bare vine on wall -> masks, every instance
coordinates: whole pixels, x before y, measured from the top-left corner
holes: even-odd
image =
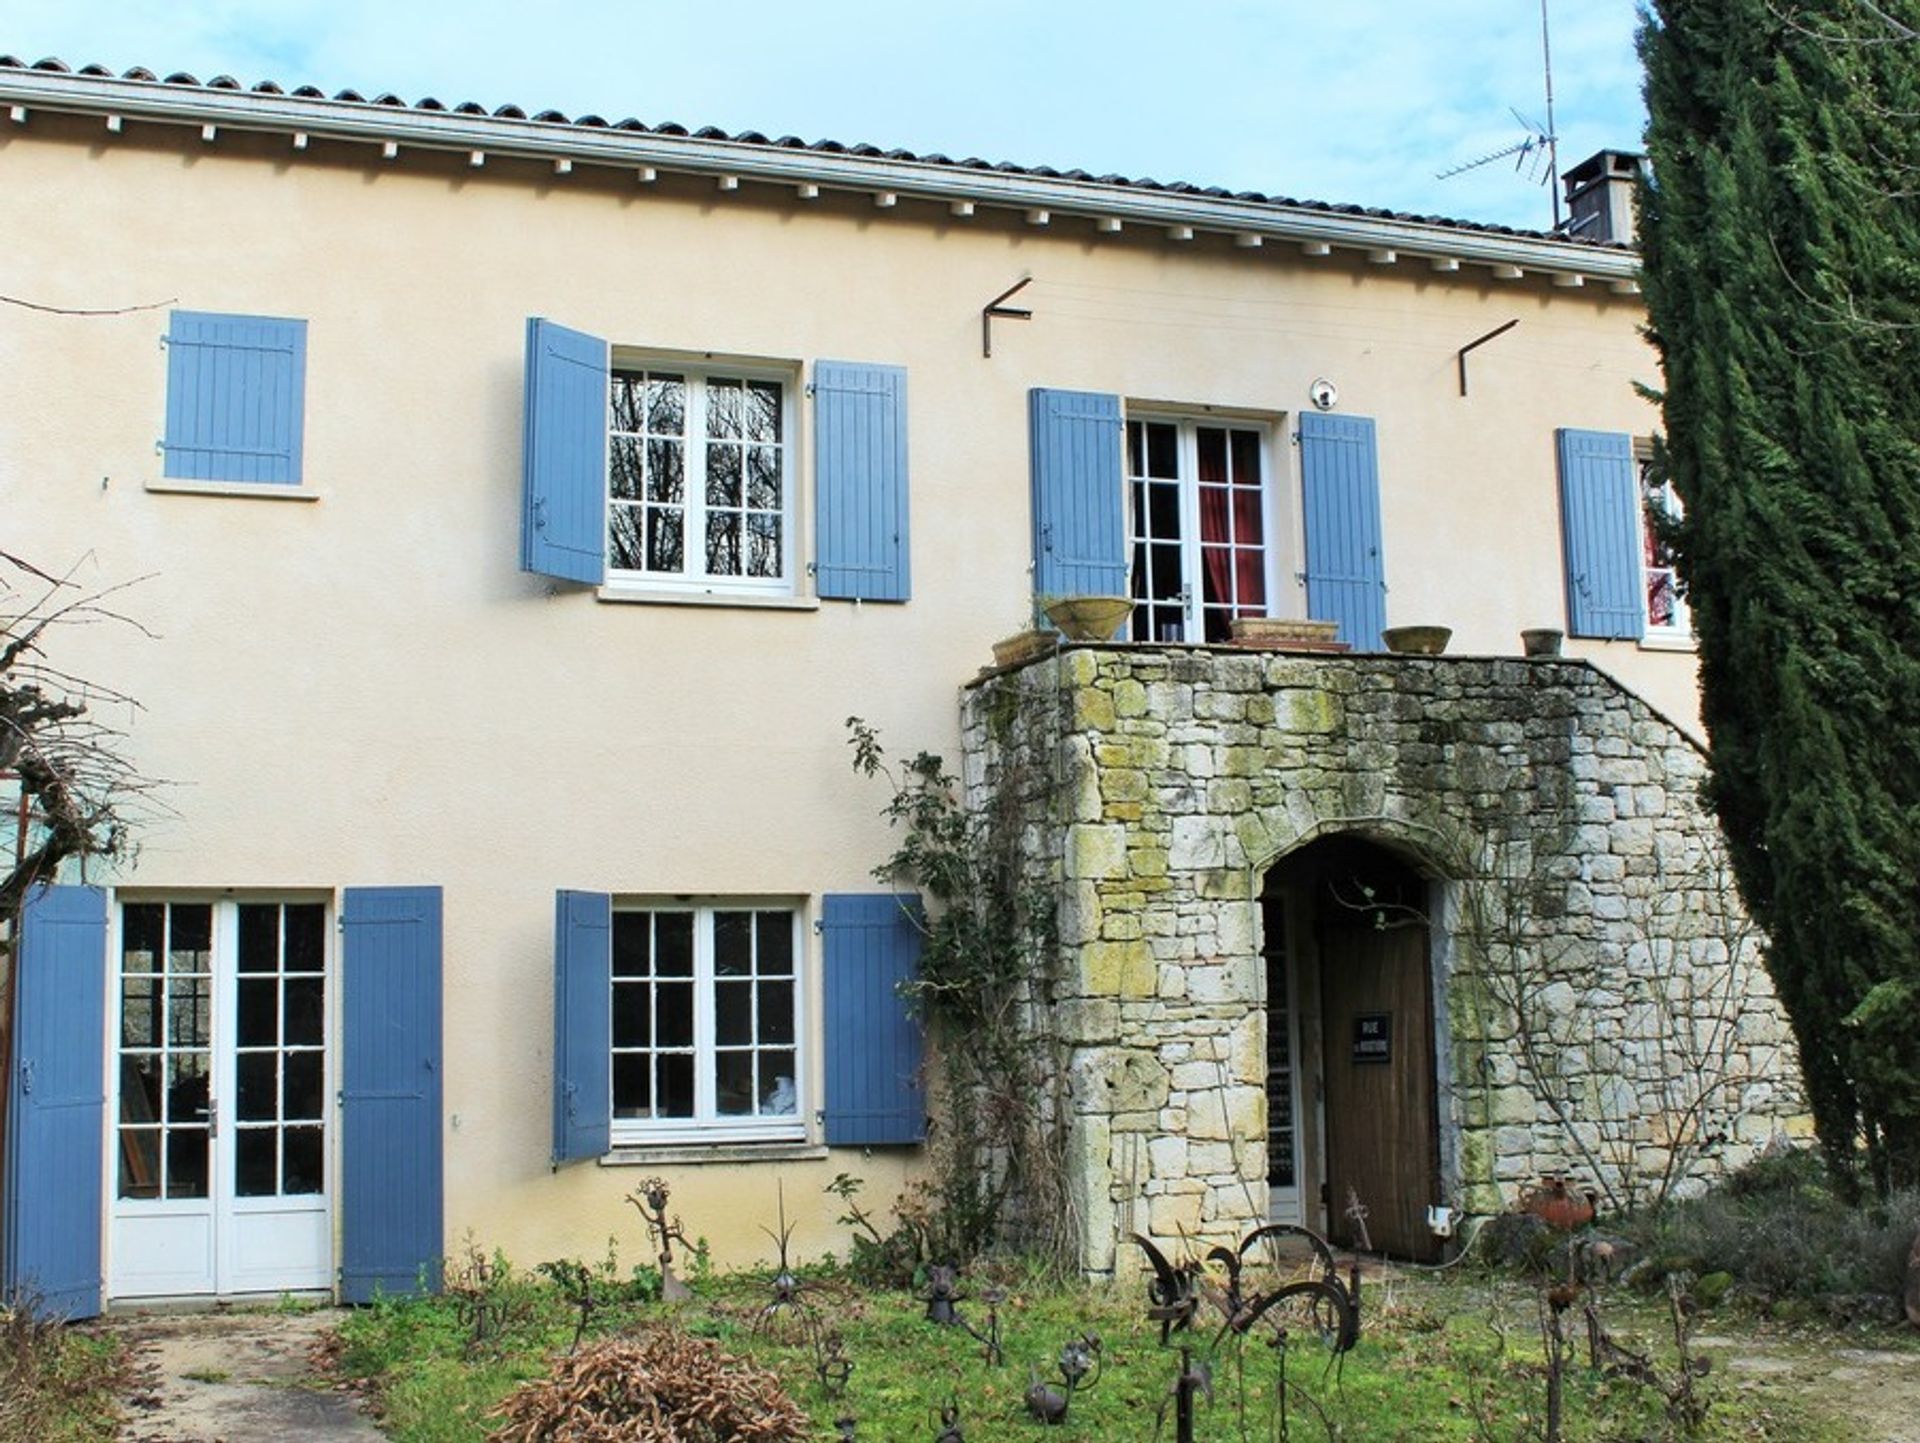
[[[1552,1122],[1559,1142],[1614,1212],[1661,1204],[1690,1182],[1747,1112],[1750,1087],[1775,1075],[1779,1046],[1750,1040],[1742,1027],[1760,982],[1758,932],[1741,908],[1725,860],[1709,850],[1679,860],[1656,849],[1648,882],[1629,923],[1616,926],[1608,953],[1598,948],[1590,919],[1566,916],[1570,879],[1536,863],[1530,849],[1497,845],[1462,893],[1461,936],[1485,996],[1482,1045],[1510,1040],[1517,1084]]]
[[[964,1261],[997,1245],[1015,1245],[1063,1268],[1075,1257],[1064,1166],[1064,1111],[1053,1094],[1063,1074],[1046,1026],[1057,954],[1054,887],[1032,867],[1022,846],[1023,808],[1051,782],[1041,771],[1004,758],[973,806],[940,755],[922,751],[896,765],[888,759],[875,729],[856,716],[847,721],[856,772],[884,779],[893,792],[882,812],[896,832],[897,846],[873,874],[884,882],[918,889],[924,904],[919,975],[907,988],[928,1026],[934,1069],[930,1090],[936,1101],[930,1205],[918,1222],[935,1254]]]

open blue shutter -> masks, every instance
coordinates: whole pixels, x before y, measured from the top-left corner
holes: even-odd
[[[897,602],[909,599],[907,402],[905,369],[893,366],[818,361],[814,371],[817,591],[822,598]]]
[[[1037,388],[1030,391],[1030,442],[1036,597],[1127,594],[1127,577],[1122,458],[1122,411],[1118,396]]]
[[[268,484],[297,484],[302,478],[306,324],[305,320],[174,311],[167,340],[168,382],[163,475],[173,479]]]
[[[1568,632],[1577,637],[1637,639],[1645,632],[1645,604],[1640,533],[1640,496],[1629,434],[1565,429],[1556,432],[1568,605]]]
[[[14,1056],[9,1095],[3,1268],[0,1272],[0,1300],[37,1299],[46,1315],[82,1318],[98,1315],[102,1303],[101,1240],[103,1196],[106,905],[103,892],[90,887],[64,886],[36,889],[26,900],[21,920]]]
[[[1338,622],[1338,639],[1362,651],[1379,650],[1385,623],[1385,592],[1379,479],[1374,421],[1370,418],[1309,412],[1299,418],[1308,610],[1313,618]]]
[[[527,325],[523,449],[522,570],[597,585],[605,576],[609,352],[607,342],[539,318],[530,318]]]
[[[825,1140],[829,1146],[919,1143],[925,1136],[925,1106],[921,1082],[921,1026],[898,989],[916,975],[921,940],[917,901],[892,894],[833,894],[823,898],[825,1040]]]
[[[354,1304],[376,1296],[439,1290],[443,1247],[441,951],[442,899],[439,887],[347,889],[342,920],[342,1241],[341,1299]]]
[[[602,1156],[611,1148],[611,898],[606,894],[562,890],[556,895],[555,980],[555,1032],[552,1161],[558,1163]]]

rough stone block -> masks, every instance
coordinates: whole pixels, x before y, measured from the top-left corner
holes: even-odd
[[[1088,880],[1119,877],[1127,875],[1127,829],[1119,824],[1083,824],[1073,825],[1069,830],[1065,870],[1069,880]]]
[[[1154,1137],[1147,1143],[1152,1177],[1160,1179],[1183,1178],[1189,1174],[1188,1157],[1189,1144],[1183,1137]]]
[[[1198,1230],[1201,1224],[1205,1196],[1203,1192],[1172,1194],[1149,1199],[1148,1224],[1150,1234],[1164,1243],[1176,1245],[1186,1236]]]
[[[1226,864],[1226,854],[1220,821],[1208,816],[1174,817],[1169,850],[1169,863],[1175,870],[1184,871],[1218,868]]]

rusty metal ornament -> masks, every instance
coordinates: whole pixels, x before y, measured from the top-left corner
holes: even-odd
[[[925,1320],[943,1326],[959,1325],[960,1319],[955,1305],[963,1298],[958,1289],[957,1268],[947,1264],[932,1264],[928,1270],[926,1294],[917,1296],[926,1303]]]
[[[1346,1279],[1341,1278],[1329,1243],[1313,1231],[1293,1224],[1267,1224],[1249,1231],[1233,1249],[1217,1245],[1209,1250],[1206,1260],[1218,1264],[1227,1278],[1224,1289],[1208,1281],[1203,1262],[1190,1258],[1175,1266],[1147,1237],[1131,1234],[1155,1271],[1148,1287],[1148,1319],[1160,1322],[1163,1347],[1173,1332],[1190,1330],[1202,1300],[1210,1303],[1223,1319],[1215,1344],[1230,1334],[1240,1337],[1263,1323],[1277,1347],[1286,1345],[1291,1325],[1309,1324],[1320,1342],[1336,1357],[1354,1348],[1360,1334],[1360,1280],[1357,1262],[1350,1264]],[[1247,1256],[1262,1243],[1284,1237],[1304,1239],[1313,1254],[1310,1274],[1264,1290],[1247,1290]]]
[[[1098,1384],[1101,1374],[1101,1341],[1097,1334],[1088,1332],[1068,1341],[1061,1349],[1056,1363],[1063,1385],[1058,1387],[1040,1380],[1036,1369],[1030,1365],[1030,1383],[1025,1395],[1025,1403],[1029,1413],[1042,1425],[1057,1426],[1064,1423],[1073,1398],[1077,1393],[1089,1391]]]
[[[934,1443],[964,1443],[964,1436],[959,1424],[959,1411],[957,1400],[950,1399],[940,1410],[940,1431],[935,1435]]]
[[[691,1290],[672,1270],[673,1243],[678,1242],[684,1247],[691,1246],[678,1216],[669,1219],[667,1212],[670,1190],[666,1182],[657,1176],[644,1179],[627,1199],[642,1216],[655,1239],[662,1282],[662,1299],[670,1304],[691,1300]]]

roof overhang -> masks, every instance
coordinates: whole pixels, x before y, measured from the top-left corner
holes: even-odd
[[[1136,225],[1183,240],[1200,231],[1230,236],[1245,248],[1288,243],[1322,256],[1334,248],[1362,252],[1375,262],[1426,261],[1443,273],[1464,264],[1489,267],[1503,281],[1533,274],[1607,282],[1615,292],[1635,291],[1640,259],[1633,250],[1339,210],[1003,170],[722,139],[351,101],[27,69],[0,69],[0,104],[20,123],[35,109],[103,116],[114,129],[127,120],[196,127],[210,140],[222,129],[371,144],[391,158],[397,147],[562,163],[709,176],[720,182],[747,180],[788,187],[805,196],[809,187],[870,194],[892,207],[897,199],[920,199],[949,207],[988,206],[1046,218],[1082,217],[1111,233]]]

